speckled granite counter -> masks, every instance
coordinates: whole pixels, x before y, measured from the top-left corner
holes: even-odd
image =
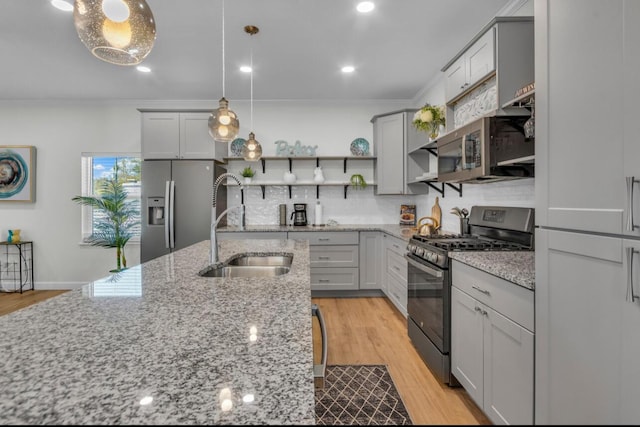
[[[300,240],[235,240],[220,242],[220,259],[225,260],[236,252],[286,252],[295,255],[289,274],[271,278],[204,278],[196,274],[208,264],[209,241],[205,241],[130,269],[120,275],[95,282],[0,318],[0,424],[314,424],[313,346],[308,242]]]
[[[339,231],[380,231],[404,240],[408,240],[416,232],[414,228],[409,226],[402,226],[395,224],[344,224],[333,226],[299,226],[259,225],[247,225],[244,229],[240,229],[236,226],[219,227],[218,230],[220,233],[229,232],[255,232],[278,231],[316,231],[320,232]]]
[[[534,263],[535,251],[464,251],[462,252],[449,252],[450,258],[454,259],[524,287],[535,290],[535,268]]]

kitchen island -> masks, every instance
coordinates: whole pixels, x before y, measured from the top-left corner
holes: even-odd
[[[301,240],[237,240],[219,242],[221,262],[240,252],[294,254],[290,273],[271,278],[205,278],[197,273],[208,265],[209,241],[204,241],[16,312],[0,317],[0,370],[0,424],[315,424],[311,301],[308,242]]]

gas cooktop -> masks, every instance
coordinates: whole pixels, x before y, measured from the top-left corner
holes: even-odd
[[[468,235],[430,235],[424,236],[418,235],[414,235],[411,239],[414,243],[419,242],[423,245],[429,245],[449,251],[476,250],[530,250],[529,247],[515,243],[496,239],[489,239],[478,236]]]

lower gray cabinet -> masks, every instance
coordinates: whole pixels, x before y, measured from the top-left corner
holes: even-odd
[[[534,420],[533,414],[534,402],[534,334],[528,328],[534,328],[534,292],[454,260],[452,268],[451,327],[451,371],[472,398],[494,424],[532,425]]]
[[[359,232],[299,232],[291,231],[287,233],[289,239],[301,239],[309,241],[311,287],[311,291],[324,291],[357,290],[359,286]]]
[[[407,273],[408,268],[404,255],[406,251],[407,242],[401,239],[385,234],[384,237],[384,249],[383,256],[384,268],[383,277],[384,283],[382,288],[389,299],[404,316],[407,317],[407,302],[408,296]]]
[[[359,289],[364,290],[377,289],[381,289],[382,277],[382,266],[383,250],[382,252],[383,233],[375,231],[376,232],[362,231],[360,235],[359,249],[360,269]]]

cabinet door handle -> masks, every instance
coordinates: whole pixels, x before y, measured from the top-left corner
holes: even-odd
[[[480,312],[482,311],[480,307],[476,306],[475,305],[474,309],[476,312]]]
[[[626,299],[629,302],[635,302],[640,296],[634,294],[633,283],[634,282],[633,277],[633,264],[634,254],[640,252],[632,248],[627,246],[626,251],[628,268],[627,281],[627,287],[628,285]]]
[[[490,292],[486,290],[480,288],[474,285],[473,284],[472,288],[486,295],[490,295]]]
[[[627,231],[633,231],[638,228],[640,228],[640,226],[634,224],[634,206],[633,199],[634,187],[635,183],[640,183],[640,180],[637,180],[632,176],[626,177],[627,197],[627,222],[626,227]]]
[[[328,279],[319,279],[319,282],[322,283],[328,283],[331,281]]]
[[[394,269],[398,271],[402,271],[401,270],[398,266],[393,266]]]
[[[319,256],[318,259],[323,260],[328,260],[331,258],[328,256]]]
[[[317,240],[322,241],[330,241],[330,238],[320,238]]]

